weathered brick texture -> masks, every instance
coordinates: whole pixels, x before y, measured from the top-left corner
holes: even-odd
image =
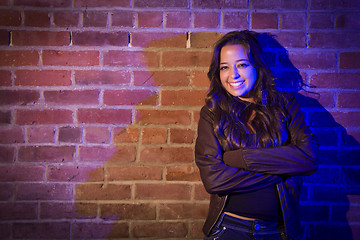
[[[203,239],[201,228],[207,212],[209,197],[201,183],[199,171],[194,162],[194,147],[199,114],[209,83],[206,75],[214,42],[225,32],[241,29],[249,29],[273,34],[274,38],[266,38],[262,41],[270,67],[274,70],[281,89],[295,93],[311,127],[320,139],[320,167],[317,173],[304,179],[301,206],[304,239],[312,240],[325,239],[360,239],[359,177],[360,155],[360,49],[360,1],[310,0],[285,1],[281,0],[102,0],[0,0],[0,239]],[[300,79],[304,89],[296,93]]]

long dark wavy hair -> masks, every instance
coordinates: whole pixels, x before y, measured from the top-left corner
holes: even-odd
[[[259,34],[248,30],[229,32],[216,42],[213,52],[212,58],[208,73],[208,77],[211,83],[206,98],[206,103],[210,110],[215,115],[215,133],[222,145],[229,149],[236,149],[242,147],[265,147],[278,146],[279,142],[281,121],[286,118],[282,104],[284,100],[281,94],[276,90],[271,72],[264,60],[264,54],[258,39]],[[254,94],[254,103],[245,102],[227,92],[220,82],[220,53],[222,48],[227,45],[237,45],[241,45],[245,48],[250,64],[256,69],[257,77],[253,90]]]

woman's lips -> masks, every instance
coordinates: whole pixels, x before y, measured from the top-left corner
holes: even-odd
[[[235,87],[236,88],[242,85],[245,81],[243,79],[242,81],[230,82],[228,82],[231,87]]]

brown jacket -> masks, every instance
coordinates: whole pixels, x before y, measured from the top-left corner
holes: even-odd
[[[214,114],[205,106],[201,109],[195,151],[195,161],[200,170],[201,179],[207,192],[211,194],[209,210],[208,216],[203,228],[205,235],[209,235],[210,232],[224,208],[229,193],[239,193],[257,190],[270,185],[275,184],[278,192],[286,231],[288,239],[297,239],[299,235],[300,224],[298,216],[299,194],[301,179],[294,176],[301,176],[313,174],[317,170],[316,153],[319,146],[317,139],[312,133],[304,120],[304,116],[299,107],[298,103],[292,95],[286,93],[285,97],[287,101],[283,104],[288,116],[288,121],[282,123],[280,142],[280,147],[256,148],[243,148],[231,151],[224,151],[225,147],[220,145],[220,141],[215,137],[213,124],[214,120]]]

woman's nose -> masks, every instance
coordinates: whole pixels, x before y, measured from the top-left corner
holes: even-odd
[[[233,68],[232,74],[232,78],[235,79],[239,78],[240,77],[238,69],[236,68],[237,67]]]

